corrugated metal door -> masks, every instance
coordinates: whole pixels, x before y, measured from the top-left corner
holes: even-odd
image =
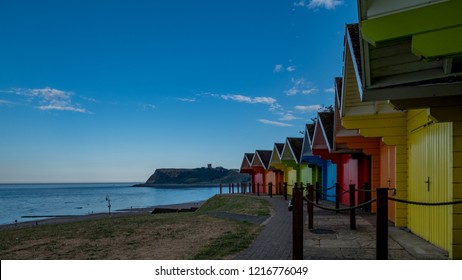
[[[441,202],[450,201],[452,190],[452,123],[438,123],[419,128],[411,133],[409,139],[409,189],[408,196],[410,201],[433,202]],[[449,227],[450,215],[452,210],[450,206],[429,206],[409,205],[409,227],[413,232],[434,244],[449,251],[450,243],[449,235],[450,231]]]

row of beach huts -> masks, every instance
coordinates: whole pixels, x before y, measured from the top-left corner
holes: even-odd
[[[347,190],[352,183],[358,188],[370,185],[373,199],[377,188],[390,188],[389,196],[409,202],[421,202],[428,205],[419,205],[389,200],[388,219],[398,227],[405,227],[415,234],[446,250],[452,259],[462,259],[462,204],[430,205],[442,202],[457,202],[462,200],[462,15],[462,0],[432,1],[424,0],[394,1],[358,0],[359,24],[347,24],[345,28],[343,77],[334,78],[335,94],[335,103],[332,108],[319,112],[315,121],[306,125],[303,137],[287,137],[284,143],[275,143],[273,147],[244,154],[240,171],[251,175],[253,192],[269,193],[268,187],[273,186],[272,193],[280,192],[279,185],[286,183],[289,196],[295,183],[319,185],[324,199],[335,200],[335,183],[339,184],[341,190]],[[357,204],[365,201],[365,196],[355,191]],[[349,193],[341,196],[341,204],[349,205]],[[376,209],[373,203],[372,212]]]

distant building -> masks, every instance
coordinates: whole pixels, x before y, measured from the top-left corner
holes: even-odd
[[[210,169],[212,169],[212,164],[210,162],[208,165],[207,163],[207,168]]]

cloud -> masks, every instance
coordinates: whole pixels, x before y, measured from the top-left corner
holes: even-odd
[[[329,88],[328,88],[324,90],[326,93],[334,93],[335,92],[335,88],[333,87]]]
[[[281,64],[276,64],[273,71],[277,73],[283,71],[283,65]]]
[[[289,72],[292,72],[296,70],[296,66],[289,66],[285,69]]]
[[[281,122],[273,121],[265,119],[259,119],[256,121],[258,121],[265,124],[277,126],[284,127],[291,127],[294,125],[290,124]]]
[[[145,110],[153,110],[157,108],[156,105],[150,104],[141,104],[141,105],[144,111]]]
[[[247,103],[252,104],[264,104],[271,105],[276,104],[277,100],[271,97],[252,97],[241,95],[231,95],[227,94],[229,95],[220,95],[221,98],[225,100],[231,100],[239,102]]]
[[[344,0],[309,0],[308,2],[304,0],[299,0],[301,1],[295,2],[292,4],[296,7],[305,7],[312,10],[317,10],[320,8],[324,8],[329,10],[333,10],[334,9],[338,6],[342,4],[343,4]]]
[[[322,107],[321,105],[309,105],[305,106],[301,105],[300,106],[296,106],[293,108],[298,111],[307,113],[308,112],[315,112],[319,111]]]
[[[12,89],[12,93],[18,96],[24,97],[28,103],[32,103],[37,109],[45,111],[50,111],[54,110],[59,111],[68,111],[82,113],[90,113],[85,109],[80,107],[79,105],[72,102],[72,97],[73,93],[71,92],[61,90],[48,87],[43,88],[34,89],[22,88],[18,88]]]
[[[5,105],[12,105],[15,103],[10,101],[0,99],[0,106]]]
[[[191,102],[196,102],[196,99],[194,98],[175,98],[179,101],[184,102],[188,102],[193,103]]]
[[[306,95],[315,93],[319,91],[316,87],[313,86],[311,82],[307,82],[304,78],[300,78],[296,79],[292,78],[291,83],[292,81],[292,87],[284,92],[287,94],[285,95],[292,96],[299,94],[304,94]]]
[[[285,68],[283,64],[276,64],[273,70],[273,72],[278,73],[285,71],[290,72],[294,72],[296,70],[296,66],[294,65],[293,65],[286,67]]]
[[[61,111],[69,111],[82,113],[86,113],[88,112],[84,109],[68,106],[51,105],[47,105],[45,106],[38,106],[37,108],[44,111],[54,110]]]
[[[282,117],[278,119],[281,121],[289,121],[299,119],[299,118],[294,116],[293,114],[289,113],[282,113],[282,115],[281,113]]]

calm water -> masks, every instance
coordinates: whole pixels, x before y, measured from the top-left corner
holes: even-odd
[[[161,205],[200,201],[205,200],[219,193],[219,186],[186,186],[140,187],[132,187],[132,184],[27,184],[21,185],[17,184],[9,185],[0,185],[0,224],[28,221],[35,220],[39,218],[22,218],[22,216],[80,215],[95,213],[108,212],[106,197],[108,194],[111,204],[111,211],[133,208],[140,208]]]

